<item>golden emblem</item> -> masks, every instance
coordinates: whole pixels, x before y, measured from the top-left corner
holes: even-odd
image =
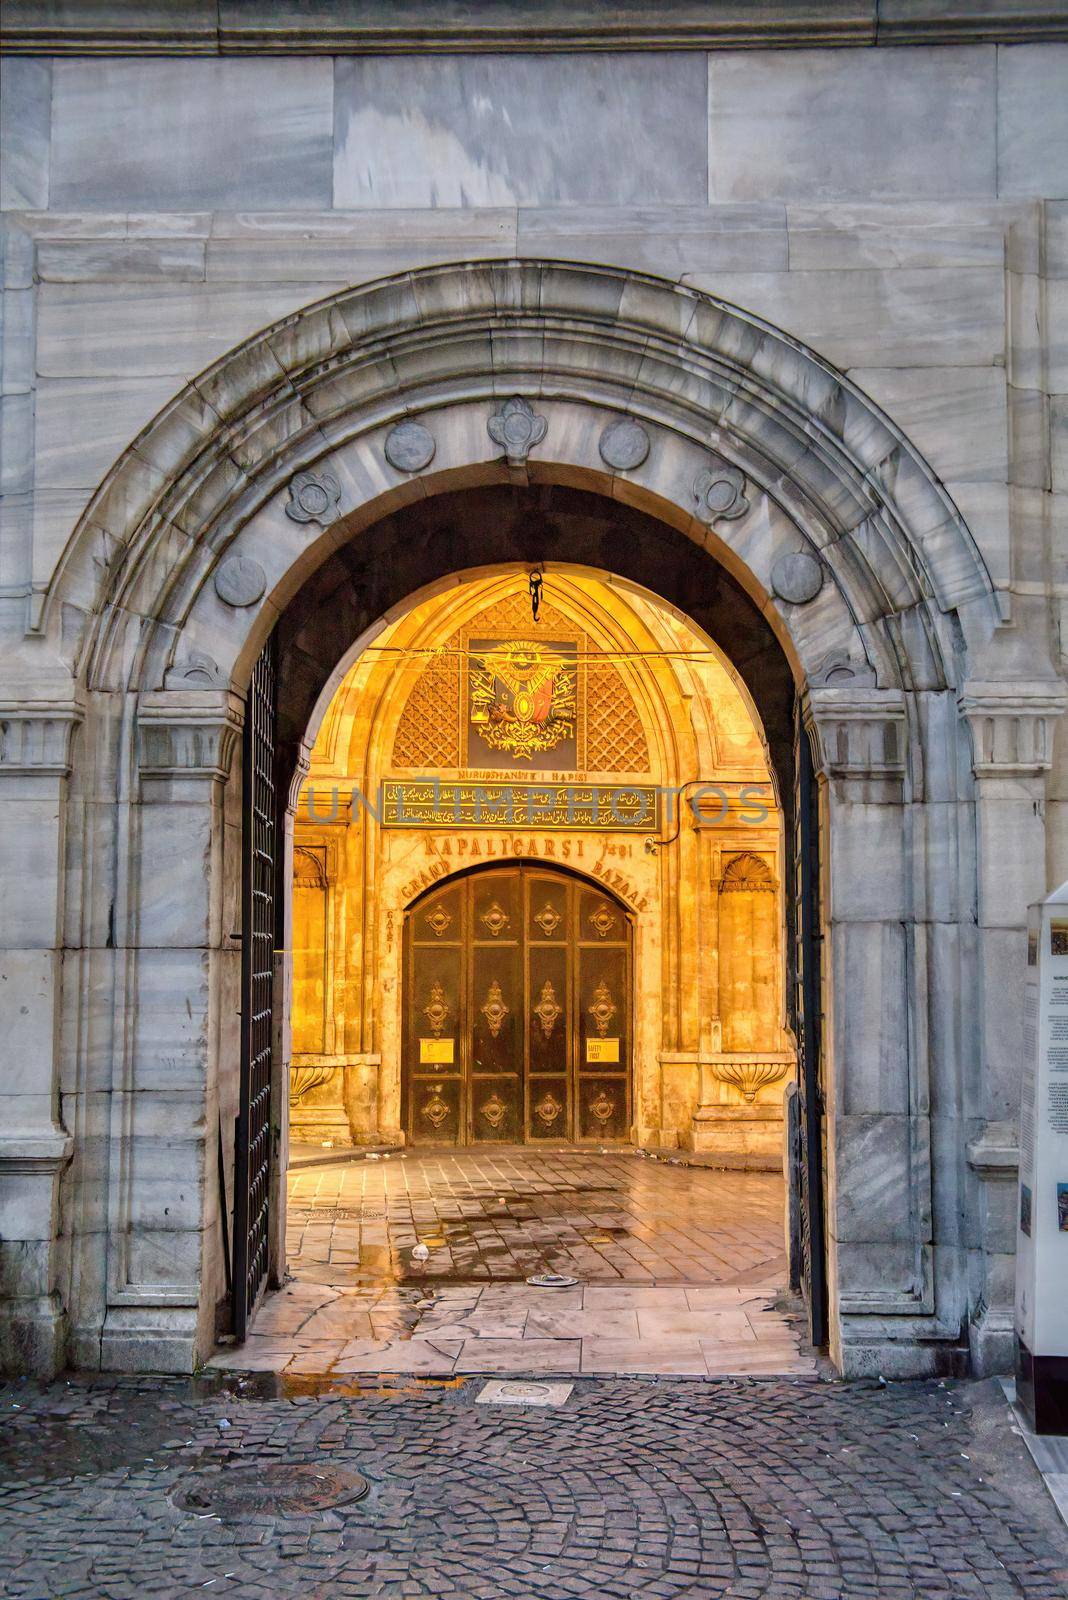
[[[535,915],[533,920],[542,930],[546,938],[551,938],[562,919],[560,915],[548,901],[540,912]]]
[[[435,980],[431,988],[429,1001],[423,1013],[427,1018],[434,1034],[440,1036],[443,1026],[450,1013],[441,984]]]
[[[502,992],[498,982],[495,978],[491,984],[486,1000],[480,1009],[486,1020],[492,1037],[497,1038],[510,1009],[504,1002]]]
[[[602,1037],[606,1035],[608,1026],[617,1009],[611,998],[610,993],[603,978],[594,991],[593,1002],[587,1010],[595,1023],[598,1033]]]
[[[546,981],[542,989],[538,1003],[533,1009],[535,1015],[540,1021],[543,1033],[546,1039],[551,1038],[555,1023],[562,1014],[562,1009],[557,1002],[553,985],[550,981]]]
[[[616,925],[616,918],[610,911],[607,905],[603,903],[587,918],[600,938],[604,939]]]
[[[563,1110],[562,1104],[555,1098],[551,1092],[547,1092],[534,1108],[536,1117],[547,1127],[551,1126]]]
[[[508,1107],[495,1091],[490,1097],[480,1108],[481,1114],[495,1131],[499,1128],[506,1117]]]
[[[590,1102],[588,1108],[592,1114],[602,1125],[608,1122],[614,1110],[614,1102],[602,1089],[594,1100]]]
[[[551,750],[575,736],[577,709],[576,691],[577,669],[573,658],[532,640],[514,640],[470,651],[470,721],[487,746],[519,760],[530,760],[535,754]]]
[[[492,937],[497,937],[509,924],[510,918],[495,900],[480,919]]]
[[[440,938],[451,924],[452,918],[440,905],[431,913],[425,919],[432,932]]]
[[[431,1098],[425,1103],[422,1109],[422,1114],[432,1125],[437,1130],[450,1114],[450,1108],[440,1095],[440,1085],[436,1086]]]

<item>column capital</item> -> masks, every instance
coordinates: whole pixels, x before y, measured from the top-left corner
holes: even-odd
[[[973,749],[973,769],[977,778],[1004,778],[1040,776],[1050,768],[1052,757],[1052,720],[1062,715],[1068,702],[1068,691],[1061,680],[1038,680],[1010,683],[974,680],[965,683],[958,697],[958,713],[970,726]]]
[[[245,717],[242,699],[231,691],[187,691],[161,691],[143,696],[138,708],[139,768],[142,778],[206,778],[223,780],[228,776]]]
[[[300,802],[302,788],[310,770],[312,754],[312,745],[306,740],[301,740],[287,796],[287,810],[295,816]]]
[[[61,1170],[68,1162],[73,1150],[73,1138],[66,1130],[54,1125],[48,1129],[0,1134],[0,1171],[7,1174],[30,1175],[52,1174]]]
[[[852,686],[840,688],[810,687],[803,701],[803,723],[813,736],[815,761],[820,770],[831,778],[900,780],[904,777],[907,746],[907,721],[904,697],[900,690]]]
[[[46,701],[0,702],[0,777],[66,777],[70,772],[73,736],[84,715],[83,707],[75,701],[50,700]]]

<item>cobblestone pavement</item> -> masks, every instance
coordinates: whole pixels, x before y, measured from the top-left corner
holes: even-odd
[[[220,1349],[211,1365],[236,1370],[326,1374],[507,1372],[689,1375],[814,1373],[816,1361],[802,1346],[805,1319],[779,1294],[784,1279],[782,1181],[776,1175],[702,1170],[627,1154],[504,1149],[419,1154],[303,1169],[290,1176],[288,1264],[293,1281],[266,1298],[242,1347]],[[526,1285],[528,1273],[569,1273],[576,1286],[549,1291]],[[425,1245],[425,1261],[411,1255],[417,1244]]]
[[[211,1593],[233,1597],[440,1597],[444,1600],[614,1600],[729,1597],[733,1600],[987,1600],[1062,1600],[1068,1585],[1068,1552],[1060,1525],[995,1383],[869,1385],[796,1381],[580,1380],[559,1410],[476,1406],[477,1380],[370,1385],[267,1397],[251,1379],[228,1389],[187,1380],[137,1378],[61,1383],[42,1389],[26,1382],[0,1388],[0,1553],[4,1594],[16,1600],[137,1600]],[[354,1470],[371,1481],[367,1498],[328,1509],[281,1510],[266,1484],[285,1464],[312,1466],[318,1497],[328,1499]],[[251,1476],[259,1482],[260,1509],[219,1508],[218,1495]]]

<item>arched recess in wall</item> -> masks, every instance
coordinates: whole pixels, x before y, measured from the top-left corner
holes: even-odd
[[[780,795],[787,801],[791,786],[794,678],[790,662],[774,630],[743,587],[682,533],[631,505],[594,491],[562,485],[492,485],[459,489],[409,503],[327,558],[290,600],[277,625],[279,661],[279,740],[285,775],[293,774],[359,641],[371,640],[376,619],[400,613],[432,579],[463,579],[467,552],[477,553],[480,566],[510,568],[544,564],[551,593],[554,567],[577,564],[621,578],[669,603],[708,636],[732,665],[759,713]]]
[[[32,624],[77,679],[64,724],[86,723],[73,772],[154,802],[173,779],[205,778],[217,789],[230,772],[250,670],[276,628],[290,709],[282,734],[292,771],[299,770],[308,720],[354,639],[371,640],[393,606],[437,576],[503,561],[565,560],[631,577],[681,607],[727,652],[759,703],[779,784],[789,770],[788,711],[799,688],[828,790],[830,850],[863,855],[865,833],[853,800],[879,793],[882,862],[877,901],[843,874],[858,921],[877,922],[889,956],[872,972],[880,1007],[907,1018],[879,1082],[907,1087],[908,1137],[899,1141],[901,1106],[874,1102],[904,1230],[872,1286],[838,1251],[840,1315],[856,1315],[857,1341],[882,1337],[870,1319],[921,1318],[927,1339],[959,1338],[963,1273],[951,1237],[964,1175],[935,1190],[927,1107],[957,1095],[964,1051],[928,1049],[923,994],[908,982],[903,943],[929,915],[920,889],[940,843],[906,827],[909,803],[943,804],[951,852],[976,778],[1043,770],[1047,719],[1061,706],[1038,642],[1000,636],[998,601],[975,541],[932,471],[901,431],[846,378],[797,340],[715,297],[639,275],[574,263],[474,262],[399,275],[303,309],[249,340],[187,386],[121,457],[80,520]],[[152,910],[151,861],[134,838],[92,838],[80,881],[90,887],[117,871],[115,944],[135,952]],[[846,983],[838,986],[832,1023],[842,1055],[863,1034],[871,996]],[[135,1087],[138,1065],[119,1016],[115,1086]],[[962,940],[950,980],[974,1003],[976,963]],[[831,1109],[840,1118],[835,1175],[855,1145],[845,1099]],[[844,919],[832,953],[847,965],[854,935]],[[962,712],[985,740],[974,763]],[[117,1004],[138,998],[134,968]],[[129,1226],[121,1201],[112,1236]]]

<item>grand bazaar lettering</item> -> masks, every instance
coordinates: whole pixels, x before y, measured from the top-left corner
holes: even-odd
[[[651,903],[618,868],[606,862],[606,855],[620,855],[631,849],[629,845],[602,844],[600,857],[593,858],[581,839],[513,835],[502,838],[437,838],[429,835],[423,842],[431,863],[401,886],[401,899],[407,902],[449,874],[477,862],[488,862],[527,858],[574,865],[604,884],[639,912],[649,911]]]

